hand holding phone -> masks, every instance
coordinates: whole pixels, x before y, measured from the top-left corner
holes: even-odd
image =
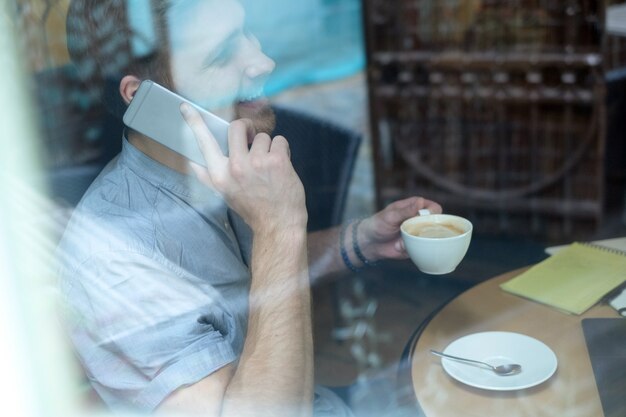
[[[145,80],[141,84],[123,117],[124,124],[130,128],[156,141],[196,163],[206,167],[207,163],[201,152],[194,134],[182,116],[180,108],[182,103],[186,103],[198,111],[220,148],[223,155],[228,155],[228,133],[229,123],[177,94],[150,80]]]
[[[195,135],[208,163],[206,168],[192,165],[198,179],[210,188],[220,194],[231,208],[236,211],[255,232],[277,231],[284,229],[292,230],[306,227],[307,217],[303,185],[294,169],[290,159],[289,145],[285,137],[277,136],[272,139],[267,133],[256,133],[252,120],[244,119],[232,121],[229,131],[229,142],[230,156],[219,155],[218,146],[197,111],[189,106],[182,106],[181,111]],[[248,140],[253,136],[252,144],[248,148]]]

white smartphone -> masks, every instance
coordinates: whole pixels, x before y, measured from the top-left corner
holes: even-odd
[[[184,119],[180,111],[180,106],[184,101],[198,110],[225,155],[228,155],[228,131],[229,123],[177,94],[150,80],[145,80],[140,85],[123,117],[124,124],[130,128],[157,141],[172,150],[199,164],[206,166],[206,162],[202,154],[192,131]]]

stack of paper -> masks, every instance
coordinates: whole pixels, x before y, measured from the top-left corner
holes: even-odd
[[[537,264],[518,276],[502,284],[501,288],[509,292],[559,309],[569,313],[581,314],[598,302],[605,295],[626,281],[626,254],[618,251],[591,245],[574,243],[549,258]]]

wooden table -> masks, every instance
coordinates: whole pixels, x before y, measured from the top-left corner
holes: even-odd
[[[411,360],[411,373],[414,391],[419,405],[427,417],[498,416],[515,417],[520,416],[545,417],[601,417],[603,413],[581,325],[581,319],[591,317],[618,317],[618,313],[607,305],[597,305],[581,316],[569,315],[540,304],[506,293],[499,288],[500,284],[522,272],[518,270],[488,280],[470,289],[449,303],[432,318],[417,340]],[[535,387],[514,391],[491,391],[474,388],[461,383],[448,376],[442,367],[440,359],[428,353],[430,349],[442,350],[455,339],[470,334],[485,331],[507,331],[525,334],[542,341],[554,351],[558,359],[558,370],[549,380]]]

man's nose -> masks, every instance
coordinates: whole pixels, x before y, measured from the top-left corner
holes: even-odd
[[[251,79],[256,79],[265,76],[269,76],[275,67],[275,62],[261,51],[257,50],[254,54],[248,65],[245,70],[246,76]]]

